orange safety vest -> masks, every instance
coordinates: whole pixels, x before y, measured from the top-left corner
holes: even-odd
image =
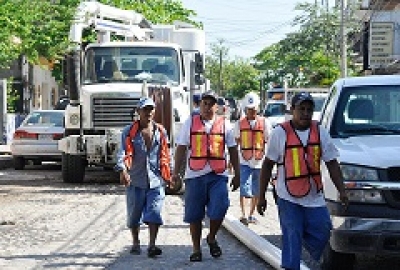
[[[240,146],[242,157],[246,160],[250,160],[253,156],[257,160],[261,160],[264,155],[264,151],[265,141],[264,137],[265,119],[262,117],[257,116],[255,125],[252,129],[247,117],[243,117],[239,122],[240,132]]]
[[[321,152],[320,136],[317,121],[312,121],[308,138],[307,145],[303,146],[302,142],[293,128],[289,120],[281,125],[286,133],[286,140],[284,161],[285,175],[285,182],[289,194],[295,197],[303,197],[307,195],[311,189],[310,176],[314,180],[318,193],[323,189],[320,170]]]
[[[205,126],[199,115],[194,115],[192,118],[192,123],[190,133],[190,140],[191,154],[189,160],[189,168],[195,171],[203,169],[208,162],[212,170],[216,173],[221,173],[226,170],[225,147],[225,129],[224,118],[217,116],[208,135],[206,132]]]
[[[165,133],[166,132],[163,126],[157,123],[155,124],[159,131],[160,135],[160,144],[161,142],[160,150],[160,160],[159,160],[161,176],[166,181],[171,181],[170,158],[169,149]],[[139,121],[135,121],[131,127],[128,135],[125,140],[125,144],[126,154],[124,160],[125,166],[129,169],[131,168],[133,163],[134,149],[132,142],[132,140],[136,135],[138,131],[139,127]]]

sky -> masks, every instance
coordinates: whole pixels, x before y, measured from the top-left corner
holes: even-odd
[[[185,8],[191,9],[197,11],[197,16],[191,19],[203,22],[206,38],[207,49],[206,54],[210,53],[209,48],[210,44],[217,44],[220,39],[224,40],[224,46],[229,47],[229,55],[231,58],[238,56],[246,58],[250,58],[258,53],[264,48],[277,42],[285,38],[285,34],[297,30],[291,26],[291,22],[300,12],[294,10],[296,4],[306,2],[315,3],[315,0],[181,0]]]

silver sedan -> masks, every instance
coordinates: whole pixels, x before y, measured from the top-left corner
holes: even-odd
[[[13,158],[14,166],[15,170],[23,170],[28,160],[32,160],[34,165],[40,165],[42,161],[56,161],[61,160],[61,153],[58,149],[58,140],[63,137],[64,129],[64,110],[36,110],[29,114],[15,131],[10,147]]]

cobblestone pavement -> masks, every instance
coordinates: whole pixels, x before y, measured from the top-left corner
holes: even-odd
[[[0,270],[27,269],[107,269],[114,270],[137,269],[225,269],[245,269],[273,269],[244,246],[225,230],[221,231],[218,238],[224,254],[221,259],[214,259],[209,254],[207,245],[203,242],[203,262],[191,263],[188,259],[191,252],[191,244],[188,225],[182,222],[183,204],[180,196],[167,196],[164,212],[165,225],[161,227],[157,243],[163,250],[163,255],[156,259],[147,259],[146,248],[148,236],[146,226],[140,233],[143,253],[137,256],[129,254],[131,236],[125,225],[125,200],[123,187],[103,180],[107,177],[103,172],[90,172],[88,182],[83,185],[69,185],[61,182],[59,167],[49,167],[44,170],[36,169],[21,171],[6,170],[0,171],[0,204],[2,209],[0,213]],[[207,228],[205,228],[203,237],[205,237]]]
[[[43,166],[29,166],[25,171],[0,170],[0,270],[48,269],[105,269],[110,270],[145,269],[274,269],[255,255],[223,228],[217,237],[223,250],[223,256],[219,259],[215,259],[210,256],[205,242],[202,243],[203,255],[203,262],[191,263],[188,259],[191,252],[191,244],[188,225],[182,222],[183,203],[181,196],[167,196],[163,215],[166,223],[160,229],[157,243],[163,250],[163,255],[156,259],[147,259],[146,250],[148,236],[147,228],[143,227],[140,236],[143,251],[141,255],[133,255],[129,253],[131,236],[125,225],[125,205],[124,188],[110,180],[110,174],[106,174],[102,171],[92,170],[87,175],[85,185],[74,185],[62,183],[61,179],[60,166],[47,165]],[[268,208],[264,217],[258,216],[258,224],[250,224],[249,228],[279,248],[281,235],[276,208],[269,191],[268,196]],[[399,265],[400,259],[376,258],[359,258],[355,270],[376,269],[379,264],[379,270],[394,269],[393,265]],[[230,193],[231,205],[227,214],[236,218],[240,218],[239,199],[239,192]],[[309,258],[308,254],[304,252],[303,256],[305,264],[312,270],[319,270],[318,265]],[[206,227],[202,238],[206,237]]]

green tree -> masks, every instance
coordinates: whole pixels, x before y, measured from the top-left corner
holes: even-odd
[[[0,0],[0,26],[2,30],[0,34],[0,63],[1,67],[8,67],[11,62],[16,59],[22,54],[26,56],[29,62],[33,64],[38,64],[44,58],[51,62],[61,59],[70,45],[70,42],[68,37],[71,23],[77,7],[80,2],[79,0],[64,0],[60,1],[34,0],[27,1],[23,0]],[[125,0],[126,1],[118,0],[110,1],[104,0],[99,2],[126,9],[132,9],[143,14],[148,20],[154,23],[171,23],[176,20],[192,23],[201,28],[201,24],[194,22],[190,17],[196,14],[193,10],[185,9],[180,1],[170,0],[149,0],[145,1]]]
[[[219,40],[218,43],[211,44],[211,54],[206,56],[206,70],[205,72],[206,78],[210,80],[212,89],[217,90],[222,96],[233,96],[239,98],[243,97],[247,92],[254,91],[258,91],[259,87],[259,84],[257,80],[259,73],[247,59],[241,58],[237,58],[232,61],[229,57],[229,48],[223,45],[224,40]]]
[[[339,64],[338,36],[339,16],[338,10],[334,8],[329,10],[324,7],[308,3],[302,3],[297,5],[296,9],[304,12],[294,19],[293,25],[299,27],[299,31],[287,34],[285,38],[277,43],[266,48],[256,55],[255,59],[262,63],[259,68],[263,70],[272,70],[274,75],[269,79],[273,81],[285,79],[289,86],[328,86],[340,75]]]

